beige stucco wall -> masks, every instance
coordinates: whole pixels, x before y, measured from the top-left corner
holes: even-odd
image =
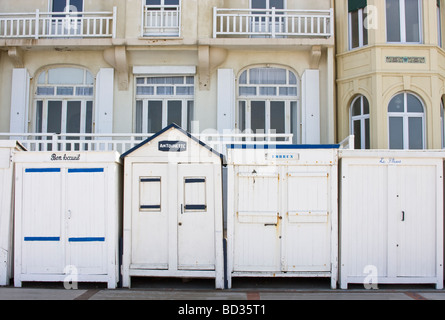
[[[100,69],[114,67],[104,55],[104,51],[123,46],[126,53],[124,69],[128,71],[128,87],[122,89],[119,83],[120,79],[116,70],[114,82],[113,133],[134,133],[135,103],[135,76],[131,73],[134,66],[197,66],[195,93],[195,120],[199,121],[200,131],[217,128],[217,68],[228,68],[233,69],[237,78],[241,71],[250,66],[279,65],[294,71],[300,79],[304,71],[311,68],[312,45],[321,45],[321,56],[317,66],[320,71],[321,143],[331,143],[338,142],[335,135],[334,92],[334,62],[333,39],[250,39],[252,43],[242,39],[212,39],[213,25],[213,7],[224,8],[249,8],[249,1],[217,0],[182,0],[181,36],[177,39],[141,38],[142,0],[84,0],[84,11],[112,11],[113,7],[117,7],[117,30],[115,39],[25,39],[0,40],[0,96],[0,132],[9,132],[9,126],[11,103],[11,81],[13,68],[18,67],[8,55],[8,51],[16,47],[20,49],[22,66],[27,69],[31,77],[28,131],[33,132],[34,118],[34,94],[37,75],[44,69],[56,66],[78,66],[88,69],[95,76]],[[49,11],[49,0],[34,0],[30,6],[30,0],[21,0],[13,1],[5,0],[5,4],[0,8],[0,12],[34,12],[36,8],[43,12]],[[332,0],[312,1],[295,1],[287,0],[287,9],[331,9]],[[203,69],[207,66],[200,60],[199,49],[208,46],[212,52],[209,65],[209,86],[201,89],[199,84]],[[213,48],[218,51],[219,56],[213,53]]]
[[[368,0],[368,5],[374,5],[378,16],[378,28],[369,30],[369,46],[349,50],[348,37],[347,1],[336,1],[336,24],[337,32],[336,36],[337,60],[337,113],[338,135],[340,140],[345,138],[351,133],[350,122],[350,108],[353,98],[360,94],[366,96],[370,104],[371,140],[371,148],[388,148],[388,125],[387,108],[390,101],[396,94],[405,91],[416,94],[421,99],[425,107],[426,121],[426,147],[430,149],[441,147],[440,100],[444,93],[445,79],[445,51],[438,46],[437,20],[436,1],[422,1],[422,14],[423,44],[392,44],[386,43],[386,33],[385,0]],[[425,63],[388,63],[385,57],[425,57]]]

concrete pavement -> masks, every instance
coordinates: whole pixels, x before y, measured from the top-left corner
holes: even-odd
[[[0,287],[0,300],[154,300],[175,300],[210,301],[214,300],[229,301],[279,300],[283,301],[290,300],[445,300],[445,290],[435,290],[433,286],[417,286],[403,285],[393,286],[387,285],[379,286],[379,290],[365,290],[362,286],[356,285],[347,290],[332,290],[326,280],[320,279],[294,279],[286,281],[282,279],[235,279],[231,290],[214,290],[212,280],[192,280],[182,281],[178,279],[139,279],[132,281],[132,289],[122,288],[114,290],[109,290],[102,284],[86,284],[80,283],[77,290],[65,290],[62,283],[25,283],[22,288],[6,287]]]

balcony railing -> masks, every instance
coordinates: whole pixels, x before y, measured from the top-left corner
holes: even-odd
[[[181,11],[180,6],[168,5],[163,6],[145,5],[143,10],[142,33],[142,37],[158,37],[162,36],[167,37],[180,37],[181,15]]]
[[[74,134],[30,133],[0,133],[0,140],[17,140],[29,151],[116,151],[122,154],[134,147],[152,135],[142,134]],[[244,144],[254,144],[258,145],[269,144],[292,144],[293,134],[228,134],[209,133],[193,135],[209,146],[222,154],[226,155],[226,145],[235,143]]]
[[[320,38],[328,38],[333,36],[334,28],[334,16],[333,9],[327,10],[281,10],[273,8],[271,9],[223,9],[214,7],[213,16],[213,37],[267,37],[274,38],[297,37]]]
[[[115,38],[116,32],[116,25],[117,9],[115,6],[112,12],[56,12],[44,13],[37,10],[32,13],[0,13],[0,38],[32,38],[36,39],[47,38],[97,38],[101,37],[106,38]]]

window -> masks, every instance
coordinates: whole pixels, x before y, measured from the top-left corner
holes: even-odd
[[[421,1],[417,0],[386,0],[386,12],[387,34],[387,42],[406,43],[421,43]]]
[[[184,180],[184,209],[183,207],[184,212],[194,212],[205,211],[207,210],[206,193],[206,177],[185,177]]]
[[[140,197],[139,195],[140,202],[139,206],[141,212],[161,212],[161,177],[144,177],[140,179]]]
[[[251,27],[253,32],[258,34],[250,37],[270,37],[270,35],[274,26],[276,32],[280,33],[284,32],[286,26],[283,20],[276,16],[274,23],[271,17],[270,9],[274,8],[277,10],[276,15],[283,15],[284,13],[283,9],[285,9],[285,0],[251,0],[251,9],[265,9],[270,11],[255,11],[251,12],[255,15],[251,23],[252,25]],[[283,37],[282,35],[277,37]]]
[[[181,7],[180,0],[142,0],[145,2],[144,11],[144,21],[142,33],[143,36],[165,36],[178,37],[180,34],[180,27]]]
[[[194,104],[194,76],[172,76],[168,77],[136,77],[136,110],[135,129],[136,133],[156,133],[172,123],[175,123],[187,131],[191,131],[191,121],[193,120]]]
[[[365,26],[365,22],[367,17],[366,11],[367,1],[365,0],[349,0],[348,4],[349,16],[349,45],[350,49],[362,47],[368,44],[368,31]]]
[[[261,67],[246,70],[239,76],[238,101],[238,128],[242,131],[250,131],[254,133],[294,133],[294,142],[297,143],[299,136],[299,120],[298,101],[299,97],[298,80],[293,72],[282,68]]]
[[[355,137],[355,149],[370,149],[370,122],[369,103],[365,96],[357,96],[353,101],[351,105],[351,132]]]
[[[402,93],[397,95],[390,101],[388,109],[389,127],[389,149],[425,149],[425,118],[423,105],[419,98],[412,94],[408,93]]]
[[[35,94],[35,133],[62,133],[66,134],[85,133],[92,133],[93,119],[93,109],[94,79],[91,73],[84,69],[66,67],[50,69],[41,73],[37,79],[37,84]],[[72,136],[67,138],[69,140],[78,140],[81,138]]]

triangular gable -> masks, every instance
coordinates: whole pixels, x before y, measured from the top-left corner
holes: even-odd
[[[183,129],[176,124],[172,123],[159,132],[142,142],[138,145],[129,150],[123,154],[121,155],[121,159],[123,159],[142,147],[161,136],[168,131],[173,128],[188,138],[192,140],[201,146],[205,148],[217,156],[221,159],[222,163],[224,162],[224,156],[203,142],[192,135],[188,132]]]

